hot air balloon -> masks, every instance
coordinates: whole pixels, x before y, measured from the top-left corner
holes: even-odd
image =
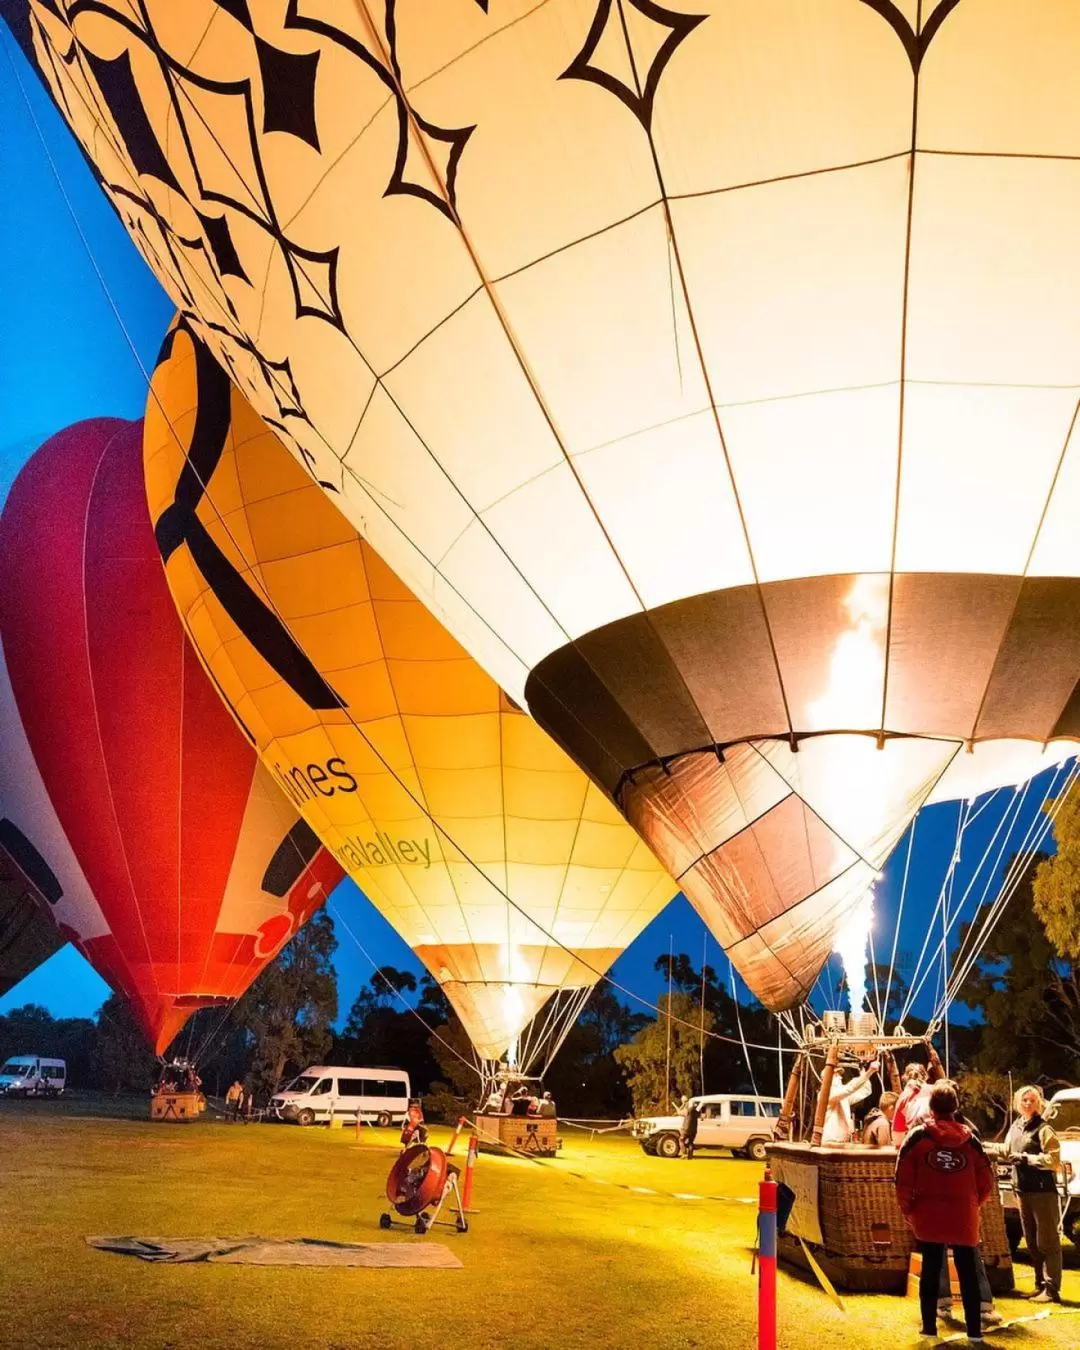
[[[49,440],[22,468],[0,516],[0,633],[7,676],[0,684],[0,839],[18,877],[47,904],[59,928],[116,990],[124,994],[145,1034],[161,1054],[194,1010],[235,1000],[341,878],[342,871],[301,821],[232,723],[184,636],[164,580],[142,482],[142,424],[101,419],[76,425]]]
[[[651,842],[761,999],[782,1009],[805,995],[834,936],[923,802],[1000,783],[1068,754],[1080,730],[1076,414],[1080,264],[1072,239],[1080,133],[1080,17],[1073,8],[1003,0],[827,0],[577,0],[359,4],[345,15],[303,5],[146,1],[135,15],[3,1],[141,250],[213,353],[366,539],[521,707],[527,707]]]
[[[517,709],[375,554],[281,445],[182,320],[169,335],[152,382],[145,423],[146,488],[170,587],[196,650],[275,779],[336,858],[426,965],[454,1005],[481,1061],[507,1059],[522,1072],[549,1060],[598,977],[672,897],[676,886],[606,798],[527,715]]]

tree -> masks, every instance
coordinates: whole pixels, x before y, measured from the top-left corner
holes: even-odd
[[[1059,956],[1034,908],[1034,879],[1046,856],[1035,854],[1027,862],[1013,898],[985,943],[959,993],[959,1000],[978,1011],[984,1023],[980,1047],[969,1066],[976,1071],[994,1073],[1011,1070],[1016,1079],[1054,1085],[1075,1080],[1080,1069],[1080,965]],[[962,941],[975,940],[975,922],[964,929]]]
[[[1073,962],[1080,961],[1080,785],[1075,783],[1063,799],[1047,805],[1056,811],[1053,830],[1057,846],[1056,854],[1042,859],[1036,870],[1033,887],[1033,901],[1035,913],[1041,921],[1047,937],[1060,957]]]
[[[365,1024],[374,1013],[380,1010],[400,1011],[402,1005],[398,995],[407,992],[412,993],[417,990],[417,979],[412,973],[387,965],[376,969],[367,984],[362,986],[351,1008],[344,1030],[345,1037],[355,1039],[362,1035]]]
[[[694,1095],[699,1089],[700,1067],[700,1024],[708,1034],[715,1024],[715,1016],[706,1009],[703,1014],[698,1000],[681,991],[662,995],[658,1002],[660,1015],[635,1034],[631,1041],[615,1050],[615,1059],[625,1072],[632,1096],[635,1112],[639,1115],[668,1111],[673,1097]]]
[[[325,910],[317,912],[264,971],[240,1001],[236,1020],[249,1028],[255,1045],[251,1071],[255,1093],[273,1094],[281,1084],[289,1065],[296,1071],[321,1060],[333,1042],[331,1024],[337,1014],[337,981],[331,958],[338,945],[331,917]]]
[[[102,1087],[116,1095],[125,1092],[148,1093],[156,1078],[156,1058],[134,1018],[127,1002],[121,995],[114,993],[104,1003],[97,1016],[97,1057],[98,1079]]]

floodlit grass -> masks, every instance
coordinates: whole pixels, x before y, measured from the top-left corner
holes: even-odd
[[[0,1111],[0,1346],[90,1350],[133,1346],[164,1350],[364,1350],[368,1347],[493,1347],[640,1350],[701,1346],[714,1350],[755,1346],[755,1283],[749,1272],[756,1210],[737,1200],[754,1196],[760,1167],[722,1157],[672,1161],[648,1158],[626,1137],[590,1138],[568,1127],[563,1158],[548,1164],[482,1156],[477,1166],[471,1231],[465,1236],[444,1228],[431,1235],[461,1256],[463,1270],[281,1269],[211,1265],[156,1266],[87,1248],[85,1235],[315,1237],[341,1241],[418,1241],[402,1228],[386,1234],[377,1227],[386,1175],[396,1153],[396,1131],[366,1130],[357,1144],[351,1131],[224,1124],[159,1125],[137,1118],[142,1102],[116,1108],[104,1102],[4,1103]],[[907,1346],[915,1341],[918,1314],[911,1299],[849,1296],[842,1314],[814,1286],[780,1274],[781,1345],[792,1350]],[[994,1345],[1075,1346],[1080,1340],[1080,1317],[1062,1312],[990,1338]],[[1077,1250],[1067,1247],[1066,1296],[1080,1300]],[[625,1190],[623,1185],[726,1199],[680,1200]],[[1008,1317],[1032,1310],[1011,1298],[999,1304]],[[1020,1267],[1020,1287],[1031,1287],[1030,1269]]]

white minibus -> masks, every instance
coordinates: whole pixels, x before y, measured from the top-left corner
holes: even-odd
[[[400,1069],[376,1067],[312,1066],[272,1097],[268,1112],[279,1119],[305,1126],[334,1117],[349,1121],[366,1120],[385,1127],[401,1122],[405,1117],[410,1097],[410,1082],[408,1073]]]

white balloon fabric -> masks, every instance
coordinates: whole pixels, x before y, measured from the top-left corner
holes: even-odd
[[[1080,257],[1072,234],[1080,203],[1080,10],[1019,0],[547,0],[355,0],[73,2],[2,0],[135,239],[198,334],[364,536],[485,667],[603,785],[673,871],[759,995],[778,1008],[807,992],[841,922],[915,812],[972,747],[980,768],[954,781],[994,786],[999,741],[1031,742],[1005,777],[1067,754],[1079,731],[1080,461],[1074,435],[1080,377]]]

